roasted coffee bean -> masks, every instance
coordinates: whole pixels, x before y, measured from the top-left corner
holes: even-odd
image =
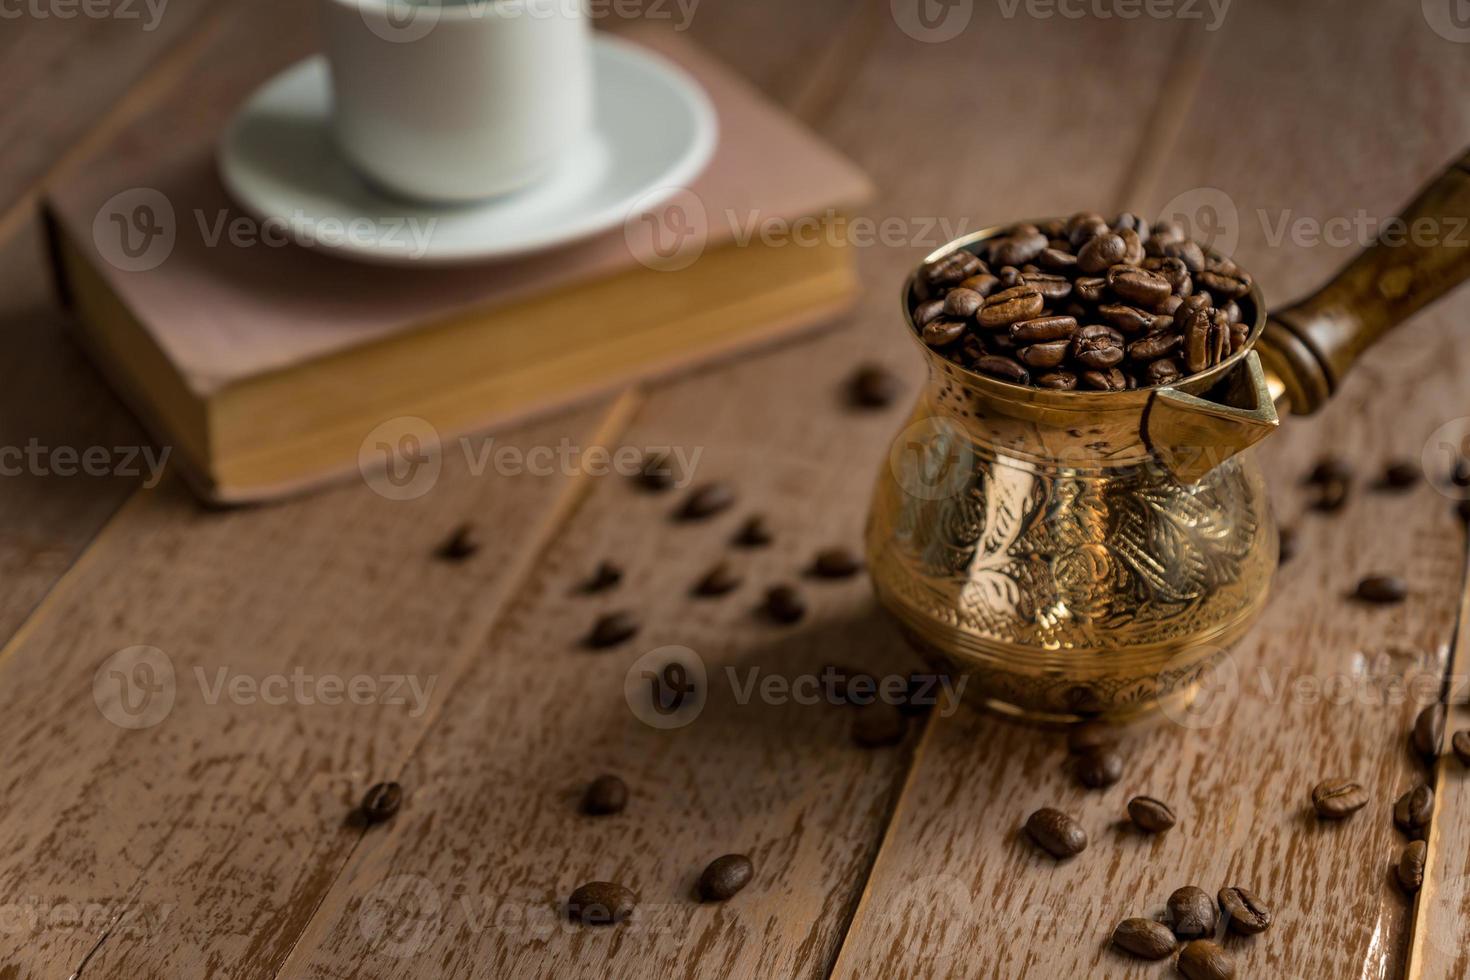
[[[1410,842],[1403,850],[1396,868],[1396,876],[1404,891],[1411,894],[1418,891],[1422,885],[1427,856],[1427,843],[1421,839]]]
[[[1221,888],[1218,894],[1219,906],[1226,919],[1227,928],[1232,932],[1241,935],[1256,935],[1269,928],[1273,919],[1270,909],[1250,890],[1236,886]]]
[[[1026,833],[1035,843],[1054,857],[1060,859],[1075,856],[1086,848],[1088,841],[1086,832],[1074,818],[1056,809],[1047,807],[1037,810],[1028,817],[1025,826]]]
[[[450,536],[437,550],[438,557],[449,562],[463,562],[478,552],[480,546],[476,538],[475,530],[473,525],[466,523],[455,529]]]
[[[1102,391],[1118,391],[1127,389],[1127,378],[1117,367],[1107,370],[1089,370],[1082,372],[1081,379],[1085,387]]]
[[[1211,308],[1209,297],[1199,293],[1194,293],[1183,299],[1173,315],[1173,323],[1176,329],[1182,331],[1186,329],[1190,320],[1196,313],[1203,312],[1207,315]]]
[[[863,365],[855,372],[849,384],[850,401],[855,406],[867,409],[877,409],[889,406],[902,392],[902,382],[894,372],[880,365]]]
[[[1043,269],[1054,272],[1065,272],[1074,270],[1077,263],[1077,257],[1070,252],[1054,247],[1048,247],[1039,254],[1036,259],[1037,264]]]
[[[1442,750],[1443,738],[1446,722],[1446,706],[1441,703],[1434,703],[1422,709],[1417,716],[1411,734],[1411,743],[1416,752],[1427,760],[1435,760]]]
[[[1323,780],[1312,789],[1312,803],[1319,817],[1334,820],[1343,819],[1363,808],[1368,802],[1368,794],[1360,784],[1348,779],[1335,778]]]
[[[945,301],[941,299],[935,299],[921,304],[914,309],[913,318],[916,326],[922,328],[943,316]]]
[[[1146,796],[1136,796],[1127,803],[1127,810],[1131,821],[1141,831],[1152,834],[1164,832],[1175,826],[1176,818],[1171,808],[1162,801]]]
[[[1183,241],[1188,237],[1182,224],[1175,221],[1162,219],[1153,223],[1150,230],[1153,235],[1159,237],[1164,241]]]
[[[1050,239],[1065,238],[1066,220],[1061,218],[1050,218],[1043,221],[1039,222],[1037,226],[1040,231]]]
[[[1461,730],[1454,734],[1451,743],[1454,753],[1462,765],[1470,766],[1470,730]]]
[[[1079,754],[1074,764],[1074,770],[1079,782],[1087,788],[1100,789],[1113,785],[1121,779],[1123,767],[1122,757],[1116,752],[1106,747]]]
[[[693,595],[700,597],[716,597],[725,595],[737,588],[741,583],[741,578],[728,562],[720,562],[710,569],[694,586]]]
[[[1279,546],[1278,563],[1283,565],[1290,561],[1297,554],[1299,545],[1299,535],[1295,528],[1289,527],[1282,527],[1279,532]]]
[[[1159,329],[1156,316],[1144,310],[1121,303],[1108,303],[1099,306],[1097,312],[1099,316],[1124,334],[1131,335],[1144,333]]]
[[[1141,238],[1135,230],[1125,229],[1117,232],[1124,242],[1124,253],[1120,263],[1130,266],[1138,266],[1146,258]]]
[[[1108,270],[1107,280],[1110,290],[1124,302],[1151,310],[1156,309],[1172,292],[1170,281],[1155,272],[1133,266],[1114,266]]]
[[[1463,499],[1458,502],[1456,506],[1456,513],[1460,520],[1470,526],[1470,499]]]
[[[607,613],[599,618],[587,638],[587,645],[595,649],[604,649],[623,643],[636,635],[640,627],[639,619],[630,611],[623,610]]]
[[[1127,356],[1137,362],[1150,362],[1172,354],[1178,349],[1181,343],[1181,337],[1176,333],[1157,333],[1133,342],[1126,347]]]
[[[1040,292],[1046,302],[1054,304],[1066,299],[1072,293],[1073,287],[1072,282],[1064,276],[1041,272],[1024,272],[1021,279],[1022,284],[1033,286]]]
[[[991,265],[1002,265],[1019,266],[1030,262],[1040,254],[1048,245],[1048,238],[1035,225],[1020,225],[1007,230],[1006,235],[987,241],[988,257]]]
[[[988,271],[983,262],[976,256],[965,250],[961,249],[945,255],[921,268],[919,276],[920,281],[933,288],[944,290],[957,285],[965,279]]]
[[[996,355],[987,355],[976,359],[973,366],[976,371],[1003,380],[1023,385],[1029,381],[1029,373],[1025,367],[1017,361],[1008,357]]]
[[[741,547],[753,548],[768,546],[774,539],[774,534],[766,517],[760,514],[755,514],[748,518],[739,530],[733,539],[734,544]]]
[[[964,320],[974,316],[985,303],[985,299],[979,292],[961,287],[957,287],[949,292],[943,300],[943,314],[948,318]]]
[[[1158,960],[1168,957],[1176,947],[1177,943],[1174,935],[1168,927],[1152,919],[1135,917],[1123,920],[1115,928],[1112,935],[1112,943],[1123,951],[1147,960]]]
[[[1197,939],[1188,943],[1180,953],[1177,964],[1180,973],[1188,980],[1232,980],[1237,975],[1233,962],[1219,945],[1207,939]]]
[[[1385,574],[1373,574],[1360,580],[1353,595],[1359,600],[1377,604],[1391,604],[1404,601],[1408,594],[1408,585],[1400,576]]]
[[[620,923],[630,917],[635,909],[637,897],[631,890],[615,882],[593,881],[582,885],[572,892],[566,907],[569,917],[586,925],[604,925]]]
[[[836,579],[851,577],[861,569],[861,561],[849,548],[839,546],[824,549],[817,554],[812,566],[812,573],[821,578]]]
[[[1186,238],[1164,243],[1162,250],[1162,257],[1169,258],[1176,258],[1182,261],[1193,276],[1205,271],[1205,259],[1203,251],[1197,243]]]
[[[610,815],[622,812],[626,806],[628,797],[628,789],[623,780],[615,775],[600,775],[588,785],[583,798],[582,807],[584,813],[595,816]]]
[[[865,748],[875,748],[893,745],[902,740],[907,728],[907,720],[904,714],[894,705],[881,701],[859,706],[854,719],[852,736],[855,743]]]
[[[1233,354],[1244,348],[1249,339],[1250,330],[1248,326],[1242,323],[1229,324],[1229,352]]]
[[[1010,338],[1018,344],[1034,344],[1068,338],[1076,331],[1078,325],[1076,319],[1070,316],[1049,316],[1016,322],[1009,326]]]
[[[1118,733],[1115,727],[1099,721],[1084,721],[1072,725],[1068,728],[1067,739],[1067,747],[1070,754],[1081,754],[1111,748],[1118,743]]]
[[[1020,321],[1035,318],[1042,313],[1045,301],[1040,291],[1035,287],[1028,284],[1021,284],[1006,289],[991,296],[976,317],[982,327],[995,329]]]
[[[1019,349],[1016,356],[1029,367],[1045,369],[1058,367],[1067,357],[1071,345],[1068,339],[1060,339],[1031,345]]]
[[[1102,216],[1094,212],[1080,212],[1068,219],[1063,232],[1074,249],[1078,249],[1092,238],[1109,230],[1108,224]]]
[[[1350,484],[1345,481],[1327,481],[1315,485],[1316,494],[1310,505],[1313,509],[1325,513],[1334,513],[1341,510],[1346,504],[1350,495]]]
[[[1351,482],[1355,476],[1355,470],[1351,462],[1342,456],[1329,454],[1319,458],[1303,481],[1310,485],[1334,482]]]
[[[673,461],[667,454],[655,454],[645,458],[637,480],[644,489],[657,492],[671,489],[676,485],[677,477]]]
[[[358,811],[363,821],[370,825],[382,823],[392,818],[400,809],[404,795],[401,785],[396,782],[379,782],[368,789],[362,800]]]
[[[1177,360],[1171,359],[1162,359],[1149,363],[1145,371],[1146,380],[1152,385],[1165,385],[1181,377],[1183,372]]]
[[[1170,923],[1175,935],[1182,939],[1213,936],[1216,928],[1217,916],[1215,900],[1202,889],[1191,885],[1179,888],[1171,894],[1167,902]]]
[[[1086,303],[1098,303],[1105,297],[1107,281],[1105,277],[1081,277],[1074,281],[1074,294],[1082,301]]]
[[[1071,341],[1071,357],[1085,368],[1096,370],[1104,370],[1118,364],[1124,358],[1124,351],[1121,345],[1106,327],[1099,325],[1090,325],[1079,328]]]
[[[1431,820],[1434,804],[1434,792],[1428,785],[1422,783],[1401,796],[1395,803],[1393,813],[1394,823],[1399,830],[1411,838],[1421,837]]]
[[[1213,295],[1233,299],[1243,296],[1249,292],[1251,285],[1249,277],[1237,272],[1205,270],[1195,273],[1195,280],[1201,287],[1210,291]]]
[[[924,327],[922,333],[922,338],[928,346],[937,348],[947,346],[964,336],[969,325],[968,321],[941,318],[930,322]]]
[[[1128,246],[1119,234],[1110,231],[1094,236],[1079,248],[1077,268],[1082,273],[1090,276],[1101,275],[1111,266],[1123,261]]]
[[[754,868],[750,859],[744,854],[727,854],[715,859],[703,870],[698,883],[699,894],[704,901],[725,901],[732,897],[749,884],[754,874]]]
[[[735,495],[732,486],[723,482],[711,482],[695,488],[686,499],[679,513],[680,518],[688,520],[701,520],[715,515],[729,508],[735,502]]]
[[[1207,310],[1196,310],[1189,318],[1184,329],[1184,363],[1190,373],[1199,373],[1209,368],[1212,364],[1211,330],[1212,324]]]
[[[1422,472],[1418,463],[1407,460],[1397,460],[1389,463],[1385,466],[1379,485],[1386,489],[1401,490],[1413,487],[1420,479]]]
[[[1044,389],[1053,390],[1074,390],[1078,385],[1077,376],[1070,371],[1050,371],[1037,376],[1035,380],[1037,386]]]
[[[1002,290],[1013,288],[1022,284],[1022,273],[1020,269],[1014,266],[1005,266],[998,271],[998,284]]]
[[[623,578],[623,572],[620,566],[610,561],[602,561],[597,567],[593,574],[583,585],[583,591],[590,594],[609,590],[617,586]]]
[[[793,586],[783,584],[769,588],[766,594],[764,608],[767,615],[776,622],[789,625],[800,621],[805,615],[807,607],[804,598]]]
[[[1458,458],[1449,477],[1451,485],[1460,488],[1470,488],[1470,459]]]
[[[960,287],[977,293],[983,297],[989,297],[999,286],[1000,280],[994,275],[987,272],[971,277],[960,283]]]
[[[1137,232],[1147,232],[1147,223],[1136,214],[1127,211],[1118,213],[1108,225],[1114,231],[1121,233],[1126,230],[1131,230]]]
[[[1156,260],[1157,265],[1153,270],[1169,284],[1171,295],[1178,303],[1193,293],[1193,281],[1187,267],[1180,258],[1161,258]],[[1165,297],[1161,304],[1170,297]],[[1237,319],[1239,311],[1236,307]]]

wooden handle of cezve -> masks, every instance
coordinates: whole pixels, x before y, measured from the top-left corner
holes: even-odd
[[[1264,364],[1283,381],[1294,414],[1309,414],[1319,409],[1338,388],[1351,365],[1377,340],[1429,303],[1470,276],[1470,155],[1468,151],[1422,190],[1401,214],[1401,221],[1387,224],[1377,240],[1316,293],[1288,308],[1271,313],[1259,346]]]

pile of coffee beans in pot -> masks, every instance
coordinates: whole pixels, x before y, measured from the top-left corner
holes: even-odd
[[[1108,221],[1095,212],[1080,212],[1069,218],[1015,226],[977,245],[977,253],[959,249],[922,266],[911,299],[913,320],[925,343],[962,367],[1012,383],[1054,390],[1128,390],[1166,384],[1209,369],[1245,346],[1254,316],[1248,296],[1253,279],[1230,260],[1207,252],[1172,221],[1149,225],[1131,212]]]

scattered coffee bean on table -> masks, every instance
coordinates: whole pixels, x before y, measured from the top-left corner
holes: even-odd
[[[1102,748],[1078,754],[1074,763],[1074,772],[1081,785],[1091,789],[1101,789],[1114,785],[1122,778],[1123,762],[1121,755],[1111,749]]]
[[[587,925],[607,925],[621,922],[632,916],[638,897],[629,889],[615,882],[594,881],[583,884],[573,891],[567,903],[567,912],[570,918]]]
[[[677,481],[674,464],[670,457],[664,454],[655,454],[645,458],[638,477],[639,484],[649,491],[660,492],[672,489]]]
[[[1406,845],[1400,857],[1396,870],[1398,880],[1402,888],[1408,893],[1414,893],[1422,886],[1427,854],[1427,843],[1422,840],[1415,840]]]
[[[723,901],[727,900],[743,889],[753,878],[754,868],[750,859],[742,854],[727,854],[715,859],[704,870],[699,880],[698,887],[702,899],[706,901]]]
[[[695,488],[688,496],[678,512],[678,516],[684,520],[702,520],[713,516],[729,508],[735,502],[735,493],[728,483],[721,482],[711,482]]]
[[[1449,478],[1451,485],[1461,488],[1470,488],[1470,459],[1461,458],[1456,461]]]
[[[593,574],[586,582],[583,587],[583,591],[590,594],[609,590],[618,585],[623,577],[623,572],[620,566],[610,561],[602,561],[597,567]]]
[[[1250,304],[1251,277],[1228,258],[1206,253],[1174,222],[1160,222],[1149,228],[1130,215],[1118,215],[1110,224],[1099,214],[1083,212],[1043,228],[1023,223],[976,246],[978,254],[961,249],[920,267],[910,301],[913,321],[925,344],[962,367],[1011,383],[1051,389],[1129,390],[1163,384],[1207,370],[1245,347],[1256,312]]]
[[[1434,804],[1434,792],[1428,785],[1422,783],[1407,792],[1396,801],[1393,812],[1394,823],[1399,830],[1412,839],[1422,837],[1431,820]]]
[[[599,618],[587,638],[587,643],[591,648],[601,649],[615,646],[632,638],[639,631],[640,623],[636,615],[629,611],[624,610],[607,613]]]
[[[1456,511],[1457,515],[1461,521],[1470,524],[1470,499],[1466,499],[1458,502],[1456,506]]]
[[[1321,485],[1329,483],[1349,483],[1355,478],[1355,469],[1350,460],[1343,456],[1330,454],[1320,458],[1305,478],[1305,482],[1310,485]]]
[[[1128,802],[1127,809],[1131,822],[1141,831],[1152,834],[1164,832],[1174,827],[1176,823],[1176,815],[1166,803],[1148,796],[1136,796]]]
[[[1032,812],[1025,824],[1025,830],[1031,840],[1054,857],[1061,859],[1072,857],[1082,852],[1087,847],[1088,839],[1086,832],[1073,817],[1056,809],[1048,807]]]
[[[1262,900],[1252,892],[1242,887],[1233,886],[1220,889],[1218,896],[1220,909],[1226,917],[1226,925],[1229,930],[1240,935],[1256,935],[1268,929],[1273,921],[1272,913]]]
[[[1436,759],[1442,750],[1444,730],[1446,723],[1446,706],[1440,702],[1426,707],[1417,715],[1411,734],[1411,743],[1416,752],[1428,761]]]
[[[896,744],[902,740],[907,728],[907,719],[897,706],[882,701],[858,707],[853,727],[853,739],[858,745],[869,748],[885,747]]]
[[[716,597],[725,595],[737,588],[741,583],[741,578],[728,562],[720,562],[710,569],[696,584],[693,591],[694,595],[701,597]]]
[[[476,539],[474,526],[468,523],[461,525],[453,531],[449,538],[439,547],[436,553],[443,560],[453,562],[463,562],[478,552],[480,546]]]
[[[401,807],[404,794],[400,784],[390,781],[377,783],[368,789],[361,802],[359,812],[366,823],[370,825],[385,822],[394,816]]]
[[[1333,778],[1318,783],[1313,789],[1311,794],[1313,805],[1319,817],[1334,820],[1346,818],[1366,806],[1369,798],[1365,788],[1351,779]]]
[[[1105,723],[1096,721],[1085,721],[1073,725],[1068,729],[1067,742],[1068,751],[1074,755],[1114,746],[1118,740],[1118,733],[1116,728]]]
[[[1170,895],[1167,904],[1170,924],[1176,936],[1183,939],[1213,936],[1218,921],[1215,900],[1201,888],[1190,885],[1179,888]]]
[[[812,573],[821,578],[836,579],[851,577],[861,569],[861,561],[849,548],[837,546],[821,550],[817,555],[812,566]]]
[[[734,537],[733,542],[736,546],[751,548],[768,546],[774,539],[774,534],[765,516],[757,513],[748,518]]]
[[[1415,486],[1419,481],[1422,474],[1422,470],[1419,464],[1409,460],[1395,460],[1386,465],[1379,482],[1380,487],[1391,490],[1404,490]]]
[[[862,365],[854,374],[849,383],[849,398],[852,404],[860,408],[869,409],[877,409],[887,407],[902,393],[902,383],[897,375],[887,368],[880,365]]]
[[[1395,604],[1403,601],[1408,596],[1408,586],[1404,579],[1396,575],[1382,574],[1373,574],[1365,577],[1359,581],[1353,596],[1362,601],[1377,604]]]
[[[1233,962],[1220,946],[1212,941],[1204,939],[1197,939],[1187,944],[1181,952],[1177,964],[1180,973],[1189,980],[1232,980],[1237,975]]]
[[[793,586],[786,584],[779,584],[767,590],[763,609],[768,617],[779,623],[786,624],[793,624],[801,620],[805,615],[807,608],[805,600]]]
[[[1310,505],[1313,510],[1325,513],[1335,513],[1343,509],[1350,496],[1350,484],[1342,481],[1333,481],[1316,485],[1316,495]]]
[[[588,786],[584,795],[582,808],[585,814],[596,816],[611,815],[622,812],[626,807],[628,796],[627,786],[622,779],[614,775],[602,775],[593,780]]]
[[[1125,919],[1116,926],[1112,935],[1112,943],[1126,952],[1146,960],[1158,960],[1169,956],[1177,946],[1177,942],[1171,930],[1160,922],[1148,918],[1134,917]]]
[[[1279,532],[1279,552],[1278,563],[1283,565],[1290,561],[1297,555],[1299,548],[1299,535],[1295,528],[1289,527],[1282,527]]]
[[[1452,749],[1459,760],[1463,765],[1470,766],[1470,730],[1462,730],[1455,733],[1452,739]]]

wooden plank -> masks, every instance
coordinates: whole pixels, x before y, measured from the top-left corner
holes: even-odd
[[[1095,140],[1119,130],[1116,121],[1089,127],[1060,139],[1049,163],[980,150],[992,141],[953,121],[1028,65],[1026,49],[1047,44],[1055,82],[997,123],[1019,145],[1041,145],[1078,103],[1077,89],[1098,51],[1127,60],[1135,69],[1120,87],[1094,97],[1141,121],[1167,68],[1173,25],[1042,23],[1024,19],[978,25],[974,35],[953,46],[919,44],[888,23],[822,128],[869,169],[886,194],[869,217],[894,219],[916,239],[892,248],[865,248],[860,257],[870,290],[853,330],[653,390],[625,438],[703,448],[700,479],[728,478],[739,490],[740,505],[706,526],[668,524],[675,501],[613,482],[598,485],[533,576],[403,773],[411,794],[404,812],[356,852],[282,971],[289,976],[820,976],[828,973],[902,781],[917,730],[898,748],[863,751],[849,742],[854,710],[846,705],[741,703],[737,691],[753,667],[790,683],[832,661],[883,676],[905,673],[915,664],[860,582],[819,583],[801,575],[818,547],[859,543],[870,481],[899,422],[899,411],[856,416],[843,404],[842,383],[861,359],[875,357],[903,365],[916,385],[914,354],[891,312],[900,271],[928,248],[932,209],[982,222],[996,205],[991,186],[1024,187],[1028,173],[1080,205],[1119,185],[1126,161],[1094,160]],[[622,689],[644,655],[667,644],[697,651],[708,675],[708,703],[696,720],[679,730],[656,731],[632,715]],[[625,882],[641,894],[641,912],[622,928],[589,931],[566,923],[558,907],[579,882],[601,878]],[[700,905],[689,894],[703,864],[728,850],[750,853],[758,868],[755,882],[727,905]],[[634,641],[606,654],[579,650],[579,641],[598,612],[626,605],[637,609],[647,625]],[[619,773],[631,786],[632,800],[622,816],[593,820],[577,813],[577,795],[588,779],[603,771]],[[782,630],[754,614],[764,588],[783,579],[798,583],[812,606],[802,625]],[[587,563],[608,554],[627,564],[629,578],[617,593],[594,600],[571,594]],[[694,601],[687,589],[717,557],[729,557],[745,576],[740,591],[721,601]],[[736,526],[753,510],[767,513],[778,532],[775,545],[749,553],[727,546]],[[1006,206],[1043,206],[1047,197],[1040,182]],[[913,154],[942,137],[952,142],[943,154]]]
[[[174,484],[135,498],[0,659],[0,731],[14,750],[5,785],[29,804],[0,814],[0,889],[25,896],[40,925],[20,935],[0,937],[0,962],[19,963],[23,975],[52,975],[79,968],[99,976],[201,975],[222,968],[237,976],[273,976],[346,857],[363,838],[343,817],[368,783],[397,769],[433,713],[398,704],[241,704],[211,693],[221,671],[257,680],[285,675],[435,678],[437,697],[451,689],[540,543],[576,499],[580,478],[472,474],[468,460],[454,456],[430,496],[396,506],[361,485],[281,508],[220,514],[200,512]],[[306,37],[282,0],[239,6],[170,108],[218,119],[261,77],[305,48]],[[135,645],[155,646],[173,659],[177,701],[158,726],[129,732],[111,724],[92,701],[93,674],[112,651]],[[623,428],[632,396],[500,436],[500,446],[585,448]],[[487,545],[468,567],[455,570],[433,562],[429,553],[457,521],[472,515],[482,522]],[[122,134],[128,141],[167,141],[168,134],[143,119]],[[76,906],[96,912],[77,924],[68,913]]]
[[[1240,691],[1216,726],[1192,730],[1164,722],[1128,735],[1126,778],[1108,791],[1085,793],[1068,776],[1060,738],[970,714],[932,723],[835,972],[836,976],[922,977],[960,970],[971,976],[1156,976],[1160,966],[1128,960],[1107,946],[1112,927],[1125,916],[1161,914],[1167,895],[1181,885],[1252,887],[1276,909],[1276,924],[1263,936],[1225,941],[1240,976],[1389,977],[1403,972],[1409,907],[1388,874],[1402,841],[1389,819],[1393,800],[1422,776],[1403,739],[1418,706],[1394,699],[1395,684],[1420,676],[1435,690],[1460,597],[1462,539],[1442,498],[1426,485],[1407,495],[1360,492],[1340,516],[1305,515],[1298,480],[1321,451],[1339,449],[1369,472],[1391,457],[1416,458],[1431,430],[1464,410],[1468,296],[1461,293],[1382,345],[1318,419],[1288,421],[1262,452],[1279,515],[1301,528],[1302,554],[1286,567],[1262,623],[1232,651]],[[1153,146],[1168,157],[1156,183],[1125,203],[1159,207],[1176,195],[1207,186],[1225,190],[1240,210],[1238,256],[1278,302],[1310,287],[1352,254],[1353,249],[1270,244],[1281,217],[1387,216],[1467,141],[1470,112],[1450,96],[1470,81],[1461,52],[1426,30],[1419,9],[1390,4],[1324,29],[1320,10],[1263,3],[1233,10],[1176,144]],[[1089,851],[1064,865],[1038,854],[1017,832],[1029,811],[1051,804],[1076,814],[1092,835]],[[1322,825],[1311,814],[1308,791],[1319,778],[1349,774],[1371,789],[1372,806],[1344,824]],[[1126,799],[1139,792],[1167,799],[1180,812],[1180,826],[1158,839],[1141,838],[1119,827]],[[1402,607],[1372,610],[1343,600],[1358,577],[1376,569],[1404,574],[1413,593]]]

